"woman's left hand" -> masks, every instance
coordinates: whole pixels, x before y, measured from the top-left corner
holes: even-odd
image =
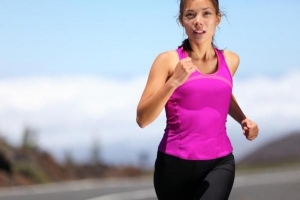
[[[258,130],[258,125],[254,122],[249,119],[245,118],[247,119],[245,119],[241,122],[242,130],[243,128],[243,133],[247,139],[251,141],[255,139],[258,135],[259,129]]]

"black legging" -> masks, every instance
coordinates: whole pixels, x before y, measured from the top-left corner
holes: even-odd
[[[155,164],[154,181],[154,185],[157,196],[159,200],[228,200],[234,182],[235,170],[235,163],[233,153],[221,158],[210,160],[202,160],[200,161],[184,160],[158,151]]]

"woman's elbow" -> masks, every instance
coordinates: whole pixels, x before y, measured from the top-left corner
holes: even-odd
[[[145,122],[147,121],[141,117],[142,116],[137,115],[136,120],[137,123],[140,128],[144,128],[150,123]]]

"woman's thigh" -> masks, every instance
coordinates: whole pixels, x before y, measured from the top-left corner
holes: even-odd
[[[218,164],[215,168],[211,170],[205,178],[200,184],[199,189],[199,196],[198,200],[228,200],[234,182],[235,172],[235,168],[234,157],[231,153],[231,155],[224,157]]]
[[[193,176],[193,163],[184,161],[178,158],[173,157],[168,155],[164,155],[162,154],[157,157],[155,165],[154,178],[154,185],[157,196],[159,200],[188,200],[195,196],[196,189],[196,182],[193,181],[194,177]]]
[[[209,161],[189,161],[180,159],[173,156],[167,155],[159,152],[155,164],[154,181],[154,185],[158,200],[227,200],[230,194],[234,180],[235,172],[235,166],[233,154],[221,158]]]

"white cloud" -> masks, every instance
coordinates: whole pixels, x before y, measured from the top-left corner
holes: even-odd
[[[244,81],[237,81],[234,91],[238,96],[238,98],[241,103],[243,108],[250,116],[254,118],[265,128],[270,128],[275,127],[279,130],[289,129],[293,127],[297,128],[300,117],[300,95],[299,91],[300,85],[300,71],[294,71],[284,75],[280,77],[269,78],[263,77],[259,77],[252,79]],[[265,124],[270,124],[271,126],[264,127]]]
[[[20,141],[22,131],[25,125],[33,126],[39,131],[38,139],[41,146],[54,152],[59,158],[66,149],[72,149],[78,157],[87,157],[90,144],[95,138],[100,140],[103,147],[103,157],[110,162],[134,161],[140,150],[147,150],[154,158],[158,142],[162,135],[165,121],[163,112],[155,122],[144,129],[139,129],[135,121],[136,107],[146,81],[146,77],[126,81],[110,80],[101,77],[83,76],[79,77],[47,77],[0,80],[0,129],[8,140],[16,144]],[[232,140],[237,155],[241,155],[259,145],[278,137],[283,133],[296,129],[300,129],[299,123],[300,117],[300,93],[298,92],[300,84],[300,71],[293,72],[279,77],[255,77],[245,80],[235,80],[234,92],[242,108],[248,117],[257,122],[260,128],[260,136],[256,142],[249,142],[241,135],[238,124],[229,119],[228,124],[228,132]]]

